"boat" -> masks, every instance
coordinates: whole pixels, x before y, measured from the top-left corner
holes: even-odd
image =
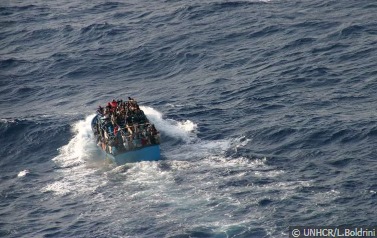
[[[114,99],[105,106],[106,107],[99,106],[93,119],[92,118],[91,126],[98,145],[106,154],[106,159],[118,165],[143,161],[155,161],[160,159],[160,133],[149,120],[141,109],[136,101],[132,98],[128,97],[128,101],[118,100]]]

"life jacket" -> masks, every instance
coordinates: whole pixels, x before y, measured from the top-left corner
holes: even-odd
[[[113,109],[116,109],[117,107],[117,103],[114,99],[110,104]]]
[[[141,140],[141,144],[142,146],[146,146],[148,144],[148,140],[147,139],[143,137]]]

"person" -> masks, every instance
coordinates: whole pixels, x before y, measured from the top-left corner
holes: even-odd
[[[101,107],[100,104],[97,110],[97,114],[102,115],[103,115],[103,107]]]
[[[151,132],[152,138],[154,143],[152,144],[160,144],[160,137],[159,133],[155,127],[153,123],[151,126]]]
[[[141,143],[142,147],[143,147],[150,144],[149,141],[148,137],[147,137],[143,135],[141,139]]]
[[[137,141],[136,135],[134,135],[130,138],[132,138],[132,146],[133,150],[135,148],[137,148],[137,144],[138,146]]]
[[[114,136],[118,136],[117,135],[119,129],[119,126],[117,125],[115,126],[114,127]]]
[[[112,102],[109,103],[114,111],[115,110],[116,110],[118,104],[116,100],[114,99],[113,98]]]
[[[132,127],[128,125],[126,125],[126,128],[129,134],[132,135],[133,134]]]
[[[105,108],[99,106],[96,113],[102,116],[100,118],[97,122],[97,131],[98,141],[103,142],[102,147],[105,143],[105,149],[112,153],[116,153],[116,151],[128,150],[152,144],[160,144],[160,135],[154,125],[149,123],[148,119],[137,103],[133,98],[128,97],[129,101],[117,100],[114,99],[110,102],[108,102]]]
[[[117,150],[116,146],[111,146],[110,149],[110,153],[114,155],[116,155],[117,154]]]
[[[130,150],[128,137],[126,135],[122,135],[123,144],[123,148],[124,147],[126,151]]]

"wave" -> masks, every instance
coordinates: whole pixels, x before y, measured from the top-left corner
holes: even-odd
[[[196,139],[196,132],[198,125],[191,121],[190,120],[178,121],[170,119],[164,119],[162,113],[150,107],[145,106],[141,106],[141,108],[153,124],[155,124],[158,129],[164,134],[174,138],[178,138],[188,143],[195,139]]]
[[[89,115],[85,120],[81,120],[75,123],[72,127],[73,132],[75,136],[70,140],[68,144],[64,146],[59,149],[59,155],[52,160],[56,162],[62,167],[71,167],[78,164],[81,164],[93,157],[93,153],[96,149],[96,145],[94,135],[91,129],[91,122],[94,116],[95,115]]]
[[[98,188],[102,184],[95,175],[97,170],[113,168],[105,164],[105,160],[106,154],[96,146],[95,139],[91,129],[91,121],[95,115],[91,115],[82,120],[75,122],[72,126],[73,137],[68,143],[59,149],[59,155],[52,159],[58,166],[57,171],[65,174],[57,180],[49,184],[42,189],[43,192],[52,192],[58,195],[76,194],[92,192]],[[150,107],[141,107],[144,112],[162,133],[168,136],[188,142],[193,134],[194,129],[197,125],[190,121],[180,122],[168,119],[163,119],[161,113]]]
[[[56,143],[60,143],[61,139],[59,136],[65,133],[67,128],[65,124],[61,124],[57,125],[52,121],[47,118],[43,118],[40,116],[21,119],[7,118],[0,119],[0,142],[2,146],[0,150],[0,154],[6,157],[25,154],[30,156],[35,153],[45,151],[44,146],[52,141]],[[16,142],[18,146],[14,146]]]
[[[249,144],[251,140],[245,137],[231,138],[219,140],[203,140],[197,135],[201,124],[188,120],[179,121],[164,117],[162,113],[154,108],[146,106],[140,106],[147,116],[156,126],[168,141],[175,140],[179,141],[176,146],[161,145],[165,159],[159,161],[145,162],[115,166],[107,164],[103,162],[104,155],[99,154],[91,128],[91,121],[94,115],[89,116],[72,124],[73,136],[68,143],[59,149],[59,155],[52,159],[57,164],[55,178],[40,190],[44,193],[50,193],[54,196],[65,196],[84,198],[89,197],[96,201],[101,201],[100,210],[103,206],[109,211],[105,214],[101,213],[94,207],[84,215],[101,220],[109,216],[132,213],[138,217],[143,217],[158,210],[159,217],[167,217],[166,223],[175,223],[180,220],[188,220],[185,229],[193,234],[198,230],[198,224],[214,228],[214,232],[229,232],[237,227],[237,232],[241,232],[243,225],[258,218],[268,216],[260,211],[278,201],[288,199],[295,195],[299,189],[311,186],[310,181],[288,181],[279,179],[286,172],[268,164],[268,158],[249,158],[231,153]],[[113,222],[112,227],[122,226],[125,222],[134,222],[135,216],[126,217],[122,221]],[[190,216],[201,217],[201,213],[206,213],[205,219],[191,220]],[[21,171],[18,176],[24,176],[28,173]],[[221,211],[221,222],[219,222],[219,211]],[[166,207],[162,212],[161,207]],[[193,212],[192,207],[196,208]]]
[[[106,165],[105,160],[106,155],[96,145],[94,136],[91,129],[91,121],[94,115],[90,115],[84,120],[79,120],[72,125],[73,136],[67,144],[58,149],[59,155],[52,159],[57,165],[57,171],[61,172],[65,175],[43,189],[44,192],[51,191],[57,194],[88,192],[95,190],[100,184],[94,177],[97,170],[107,169],[113,169],[113,166]],[[168,141],[179,141],[172,146],[164,145],[164,141],[161,145],[163,154],[166,161],[197,161],[204,161],[215,156],[224,156],[228,150],[236,151],[237,148],[245,146],[250,141],[245,138],[241,138],[218,140],[201,140],[197,135],[198,125],[190,120],[177,121],[172,119],[164,118],[161,112],[151,107],[145,106],[140,106],[150,120],[160,131],[162,135]],[[153,161],[139,164],[147,164],[154,167]],[[231,157],[226,160],[232,161]]]
[[[91,178],[96,173],[96,169],[90,168],[90,164],[95,162],[101,159],[101,150],[97,149],[94,136],[91,129],[91,122],[94,116],[95,115],[86,116],[86,119],[76,122],[72,125],[73,137],[67,144],[59,148],[59,155],[52,159],[57,165],[57,171],[61,172],[63,176],[57,178],[57,180],[45,186],[42,190],[42,192],[52,192],[57,195],[77,194],[94,191],[102,182],[95,177]]]
[[[27,170],[23,170],[18,173],[17,177],[25,177],[28,173],[29,175],[30,171],[26,169]]]

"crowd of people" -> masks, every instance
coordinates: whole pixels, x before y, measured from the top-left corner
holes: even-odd
[[[93,127],[94,132],[97,137],[99,145],[107,152],[115,155],[119,153],[144,147],[144,146],[160,144],[160,137],[159,133],[153,124],[151,124],[135,100],[129,97],[127,102],[122,100],[113,100],[106,105],[105,107],[99,106],[97,110],[97,120]]]

